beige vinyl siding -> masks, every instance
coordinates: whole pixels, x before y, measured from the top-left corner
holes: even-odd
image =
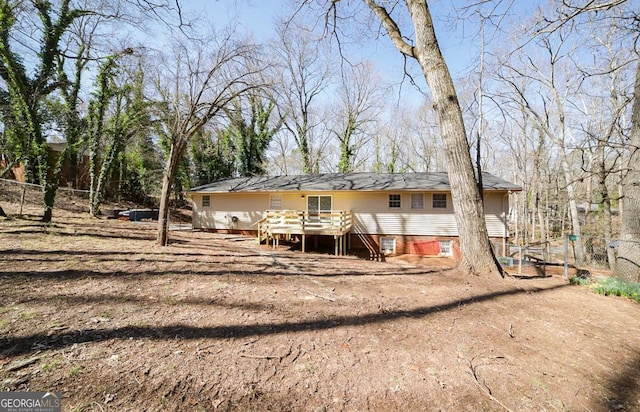
[[[456,224],[450,204],[450,198],[447,194],[447,209],[433,209],[431,205],[431,194],[424,192],[424,209],[411,209],[411,194],[417,192],[393,192],[401,195],[401,208],[389,208],[389,192],[339,192],[334,194],[334,209],[350,210],[353,214],[354,226],[353,231],[357,233],[403,235],[426,235],[457,236]]]
[[[424,209],[411,209],[411,194],[420,192],[393,192],[401,194],[401,208],[389,208],[389,192],[340,191],[341,192],[274,192],[282,195],[281,209],[300,210],[307,210],[307,197],[311,195],[332,196],[332,210],[347,210],[353,213],[353,233],[399,235],[458,236],[457,227],[452,207],[451,196],[447,193],[447,208],[432,208],[432,192],[424,192]],[[193,213],[193,228],[228,230],[257,230],[257,222],[264,216],[264,212],[270,208],[270,193],[205,193],[211,197],[211,207],[202,208],[202,193],[192,194],[194,208]],[[485,197],[485,207],[489,237],[502,237],[505,233],[506,192],[486,192]],[[233,223],[232,216],[239,218]]]
[[[240,230],[257,230],[254,224],[262,218],[265,210],[269,208],[269,193],[260,193],[256,194],[252,193],[196,193],[192,195],[193,203],[193,227],[197,229]],[[202,207],[202,195],[209,195],[211,200],[209,207]],[[233,217],[237,217],[237,221],[233,222]]]
[[[506,217],[508,210],[508,199],[507,192],[485,192],[484,197],[485,218],[489,237],[503,237],[509,233],[506,227]]]

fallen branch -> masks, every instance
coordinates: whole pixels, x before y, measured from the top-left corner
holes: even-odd
[[[309,295],[320,298],[331,301],[331,302],[335,302],[335,298],[333,298],[316,294],[307,290],[305,290]]]
[[[281,360],[286,356],[270,355],[256,355],[240,354],[240,357],[255,359],[276,359]]]
[[[13,362],[7,366],[6,371],[10,372],[19,370],[20,369],[24,368],[33,364],[39,361],[41,357],[33,357],[31,358],[30,358],[19,360]]]
[[[479,378],[477,374],[477,368],[473,366],[473,358],[469,363],[470,373],[474,379],[475,382],[481,390],[484,393],[493,401],[495,402],[507,411],[512,412],[513,411],[493,396],[489,388],[484,385],[484,386],[480,383]]]

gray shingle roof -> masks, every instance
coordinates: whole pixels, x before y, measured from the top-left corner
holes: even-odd
[[[227,178],[215,181],[209,184],[192,188],[187,192],[203,192],[216,193],[239,192],[276,192],[299,191],[449,191],[450,187],[447,173],[407,173],[403,174],[361,173],[353,173],[335,174],[321,174],[286,176],[266,176]],[[483,173],[483,185],[485,190],[502,190],[521,191],[521,187],[487,173]]]

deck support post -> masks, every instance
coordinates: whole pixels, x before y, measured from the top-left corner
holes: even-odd
[[[301,243],[302,253],[305,253],[306,237],[307,236],[303,233],[302,232],[302,236]]]

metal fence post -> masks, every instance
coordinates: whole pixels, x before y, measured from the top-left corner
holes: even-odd
[[[522,263],[523,257],[522,250],[522,246],[519,247],[518,272],[521,277],[522,275]]]
[[[568,243],[569,235],[565,233],[564,240],[564,278],[568,280]]]

